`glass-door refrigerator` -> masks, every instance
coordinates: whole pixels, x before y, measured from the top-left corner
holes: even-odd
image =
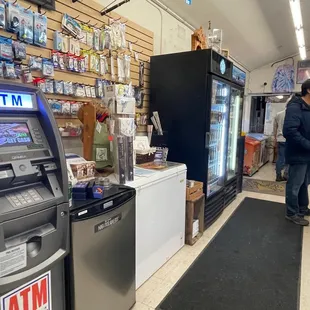
[[[211,196],[223,188],[225,180],[225,168],[227,150],[226,146],[227,136],[227,129],[229,122],[229,111],[230,89],[230,85],[213,77],[212,83],[211,111],[209,135],[208,158],[208,167],[207,190],[207,197]]]
[[[230,97],[229,116],[227,151],[225,193],[225,206],[227,206],[236,196],[242,187],[243,169],[243,165],[244,147],[241,135],[243,104],[244,88],[246,80],[246,73],[237,67],[233,65],[232,74],[232,80]]]
[[[150,113],[158,111],[165,136],[165,143],[169,149],[168,160],[176,162],[185,163],[187,167],[187,179],[199,181],[204,183],[204,191],[206,195],[205,218],[205,228],[210,225],[224,209],[225,203],[226,160],[231,86],[232,64],[229,60],[212,50],[199,50],[174,54],[160,55],[151,57],[150,82],[151,86],[150,101]]]

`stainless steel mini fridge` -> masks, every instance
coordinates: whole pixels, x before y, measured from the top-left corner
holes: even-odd
[[[104,191],[104,199],[90,200],[75,203],[71,212],[71,252],[66,262],[68,291],[68,309],[75,310],[129,310],[135,303],[135,189],[123,186],[113,185],[110,189]]]

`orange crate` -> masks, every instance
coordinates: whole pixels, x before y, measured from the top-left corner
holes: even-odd
[[[186,187],[186,200],[189,201],[195,200],[203,194],[203,182],[194,181],[194,186],[192,187]]]

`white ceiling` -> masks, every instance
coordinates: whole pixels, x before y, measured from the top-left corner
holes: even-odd
[[[208,21],[212,21],[212,28],[218,28],[223,30],[223,43],[222,47],[230,50],[231,55],[248,69],[253,70],[267,64],[298,53],[298,50],[290,8],[289,0],[192,0],[192,5],[185,4],[185,0],[161,0],[161,2],[196,28],[203,26],[206,31],[208,28]],[[304,24],[306,45],[310,47],[310,21],[309,17],[310,7],[310,0],[301,0],[301,6],[303,14],[303,20]]]

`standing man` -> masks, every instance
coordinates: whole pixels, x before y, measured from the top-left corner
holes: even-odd
[[[286,161],[289,166],[289,175],[286,187],[286,218],[294,223],[298,225],[305,226],[309,226],[309,221],[303,218],[306,216],[310,216],[310,211],[308,208],[309,202],[308,189],[310,170],[310,78],[301,85],[301,96],[296,96],[291,99],[287,106],[284,124],[283,133],[286,140]]]
[[[275,143],[277,143],[277,148],[278,154],[277,152],[276,173],[276,182],[280,182],[285,181],[287,180],[286,169],[283,177],[282,172],[285,168],[285,146],[286,140],[283,135],[283,128],[286,110],[277,113],[277,114],[274,121],[274,125]]]

